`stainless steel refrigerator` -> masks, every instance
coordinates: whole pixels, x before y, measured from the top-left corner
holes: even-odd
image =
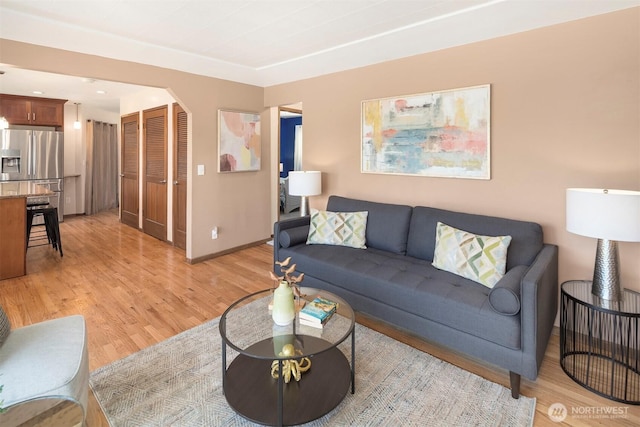
[[[63,132],[54,131],[3,129],[0,133],[0,181],[33,181],[55,192],[53,196],[41,198],[29,198],[28,203],[47,201],[54,207],[58,209],[59,220],[62,221],[64,204],[62,203],[64,170],[63,166],[64,158]]]

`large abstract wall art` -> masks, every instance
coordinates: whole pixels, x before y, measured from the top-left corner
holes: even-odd
[[[252,113],[220,110],[218,112],[218,124],[219,172],[231,172],[254,171],[260,170],[261,162],[260,114]]]
[[[429,93],[362,101],[361,144],[361,172],[366,173],[394,174],[477,179],[490,179],[490,85],[477,86]]]

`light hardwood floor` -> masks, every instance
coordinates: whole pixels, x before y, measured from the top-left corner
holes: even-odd
[[[120,223],[115,212],[108,212],[89,217],[80,216],[67,219],[60,225],[64,252],[63,259],[49,247],[29,248],[27,256],[27,276],[0,281],[0,302],[7,312],[14,328],[52,318],[79,313],[85,316],[88,329],[90,366],[93,370],[218,316],[234,301],[247,294],[269,286],[268,272],[272,266],[272,247],[265,244],[246,249],[193,265],[186,263],[184,252]],[[619,425],[624,426],[640,425],[640,407],[622,404],[597,396],[570,380],[559,366],[559,336],[553,333],[537,382],[522,380],[521,394],[537,399],[534,426],[570,425],[575,426]],[[508,373],[419,339],[368,317],[357,315],[358,322],[495,382],[508,387]],[[91,394],[87,423],[88,427],[108,425],[95,399]],[[555,423],[548,416],[548,407],[555,403],[563,403],[570,413],[563,423]],[[585,414],[615,408],[626,412],[625,418],[611,419]],[[572,415],[572,411],[580,411],[582,415]]]

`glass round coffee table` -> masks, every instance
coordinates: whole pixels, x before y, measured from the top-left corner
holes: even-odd
[[[298,315],[289,326],[278,326],[274,324],[269,310],[273,289],[269,289],[249,295],[233,303],[222,315],[219,324],[222,346],[222,375],[223,389],[227,402],[239,414],[250,421],[266,425],[297,425],[317,419],[333,410],[345,397],[351,384],[351,393],[355,393],[355,317],[352,308],[339,296],[323,290],[301,287],[303,299],[310,301],[318,295],[338,303],[337,311],[321,329],[301,324]],[[299,382],[293,378],[286,384],[281,374],[276,379],[271,376],[273,362],[277,362],[279,373],[287,360],[300,360],[307,356],[311,362],[311,368],[303,373]],[[345,341],[351,335],[351,362],[338,346]],[[296,351],[295,356],[282,356],[283,347],[291,343]],[[227,365],[227,345],[237,354]]]

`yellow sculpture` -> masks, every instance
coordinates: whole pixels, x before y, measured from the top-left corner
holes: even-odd
[[[311,366],[311,360],[307,357],[303,357],[298,361],[294,359],[282,360],[283,376],[283,381],[288,384],[292,377],[297,381],[300,381],[302,373],[303,373],[309,370]],[[290,357],[303,354],[300,350],[296,350],[293,344],[285,344],[282,350],[278,355],[282,357]],[[277,360],[272,362],[271,369],[271,376],[276,379],[279,377],[278,367],[279,363]]]

